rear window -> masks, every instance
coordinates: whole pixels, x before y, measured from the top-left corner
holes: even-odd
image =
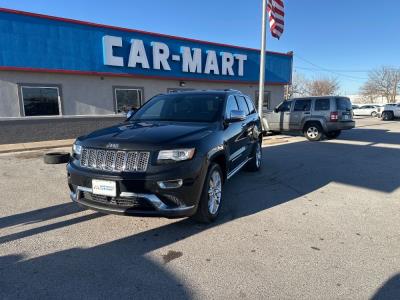
[[[350,110],[352,109],[352,105],[350,99],[346,98],[336,98],[336,104],[337,110]]]
[[[315,105],[314,110],[317,111],[329,111],[330,109],[330,99],[326,98],[328,99],[316,99],[315,101]]]

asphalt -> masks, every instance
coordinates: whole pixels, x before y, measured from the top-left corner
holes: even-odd
[[[258,173],[241,172],[225,185],[223,213],[217,223],[207,226],[185,219],[171,220],[155,218],[136,218],[107,215],[82,210],[69,201],[65,175],[65,165],[45,165],[42,161],[42,151],[4,154],[0,155],[0,299],[108,299],[112,298],[159,299],[365,299],[398,299],[400,294],[400,122],[385,122],[366,118],[357,120],[359,128],[344,133],[338,140],[312,143],[301,137],[280,136],[282,143],[264,146],[263,170]]]

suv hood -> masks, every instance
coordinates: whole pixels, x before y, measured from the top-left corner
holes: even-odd
[[[88,135],[78,139],[81,144],[86,147],[105,148],[110,144],[114,144],[113,147],[120,149],[143,149],[141,150],[169,147],[174,146],[182,146],[186,144],[191,144],[210,134],[216,125],[204,123],[182,123],[160,122],[153,122],[144,121],[140,122],[123,123],[112,127],[98,130]]]

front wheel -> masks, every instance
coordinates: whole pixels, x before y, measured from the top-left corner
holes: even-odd
[[[336,139],[341,134],[341,130],[335,130],[337,131],[327,132],[326,135],[329,140],[330,139]]]
[[[210,223],[214,221],[218,216],[221,208],[222,196],[222,190],[223,178],[221,169],[219,165],[214,162],[210,167],[205,180],[197,211],[193,218],[198,221],[204,223]]]
[[[260,170],[262,163],[262,143],[263,142],[259,141],[255,144],[254,149],[251,158],[247,164],[246,168],[248,171],[255,172]]]
[[[304,136],[310,141],[318,141],[322,139],[323,133],[322,127],[319,124],[315,123],[309,123],[311,124],[307,124],[304,129]]]
[[[371,114],[372,117],[376,117],[377,116],[377,112],[373,111]]]

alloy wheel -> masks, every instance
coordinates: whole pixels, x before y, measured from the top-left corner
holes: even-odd
[[[258,169],[261,165],[262,156],[262,152],[260,143],[257,143],[256,150],[256,165]]]
[[[317,138],[317,137],[319,133],[318,128],[314,127],[316,126],[312,126],[307,129],[307,135],[311,138],[313,139]]]
[[[208,195],[208,209],[210,214],[214,215],[218,212],[220,205],[221,201],[222,181],[221,174],[216,170],[214,170],[210,177]]]

